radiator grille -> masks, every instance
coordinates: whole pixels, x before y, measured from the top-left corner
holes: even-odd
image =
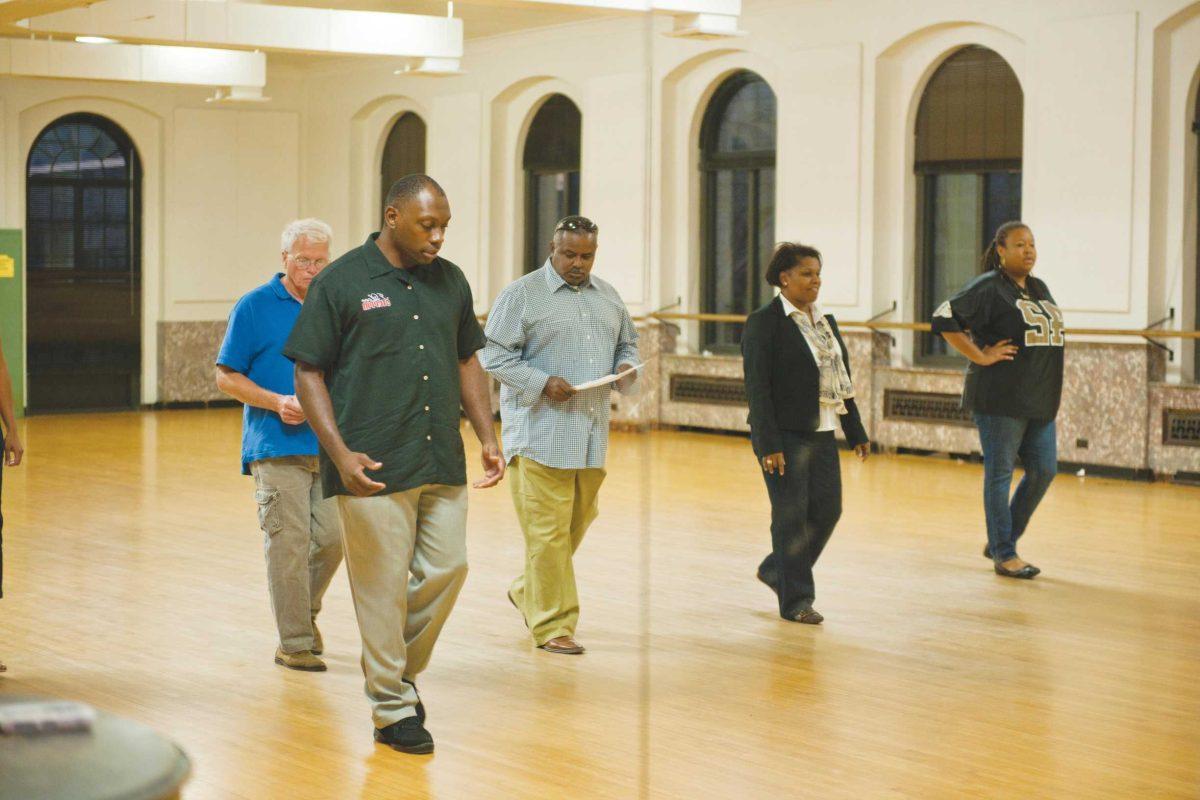
[[[711,404],[709,405],[746,406],[747,402],[743,379],[686,375],[672,375],[670,382],[670,401]]]
[[[960,407],[960,396],[956,394],[921,392],[885,389],[884,402],[884,418],[904,421],[969,426],[973,425],[971,414]]]
[[[1165,409],[1164,413],[1163,428],[1163,443],[1167,445],[1200,447],[1200,411],[1175,409]]]

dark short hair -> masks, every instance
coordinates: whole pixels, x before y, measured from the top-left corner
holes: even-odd
[[[428,175],[415,173],[403,176],[391,184],[385,199],[385,207],[397,208],[416,198],[426,188],[438,195],[445,197],[446,193],[438,183]]]
[[[556,225],[554,229],[554,235],[567,232],[585,234],[594,236],[598,235],[598,227],[593,221],[586,217],[579,215],[570,215],[561,219]]]
[[[819,251],[814,247],[794,242],[779,242],[776,247],[765,273],[765,279],[771,286],[780,287],[780,274],[798,265],[803,258],[814,258],[823,265],[822,257]]]

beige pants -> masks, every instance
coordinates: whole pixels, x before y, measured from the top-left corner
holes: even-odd
[[[345,559],[363,646],[362,669],[376,727],[381,728],[415,714],[416,691],[409,683],[426,668],[434,645],[467,576],[465,537],[467,486],[426,485],[411,490],[362,498],[337,496],[343,527]]]
[[[335,502],[323,498],[316,456],[297,456],[260,460],[249,465],[255,481],[260,524],[264,534],[264,547],[270,596],[282,651],[289,653],[311,650],[313,646],[313,621],[320,610],[322,598],[342,558],[341,527]]]
[[[580,469],[561,469],[549,467],[523,457],[513,457],[506,475],[512,494],[517,515],[524,534],[526,551],[524,572],[513,581],[510,591],[514,602],[522,612],[537,646],[559,636],[574,634],[578,623],[579,603],[573,567],[573,554],[578,548],[587,529],[598,515],[598,492],[607,472],[603,468]]]

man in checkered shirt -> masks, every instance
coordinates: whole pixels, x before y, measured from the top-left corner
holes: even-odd
[[[497,299],[485,325],[486,345],[479,355],[485,368],[501,382],[502,447],[510,460],[508,473],[514,504],[526,541],[525,569],[510,586],[508,598],[522,614],[537,646],[551,653],[578,654],[585,650],[574,638],[580,609],[571,557],[598,513],[597,494],[604,479],[612,386],[624,393],[632,390],[639,361],[636,329],[616,289],[591,275],[597,246],[598,227],[585,217],[568,216],[557,224],[546,264],[507,287]],[[616,383],[579,391],[573,387],[607,376],[626,373]]]

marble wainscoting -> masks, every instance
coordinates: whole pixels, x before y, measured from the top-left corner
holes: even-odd
[[[1162,352],[1148,345],[1072,342],[1066,351],[1063,398],[1057,420],[1058,454],[1060,461],[1137,470],[1147,469],[1147,411],[1150,383],[1162,377],[1165,366]],[[903,447],[953,453],[979,453],[978,435],[973,427],[944,423],[930,423],[887,418],[884,414],[884,392],[889,389],[950,394],[961,394],[962,372],[958,370],[907,368],[877,369],[875,403],[878,442],[889,447]]]
[[[674,353],[678,328],[673,325],[655,320],[637,324],[639,353],[642,361],[645,365],[637,383],[635,392],[628,395],[612,392],[611,427],[627,430],[645,430],[658,423],[662,398],[663,355]]]
[[[1058,457],[1061,461],[1142,470],[1147,469],[1146,418],[1150,382],[1163,379],[1165,371],[1165,353],[1147,344],[1118,344],[1071,341],[1066,350],[1063,396],[1057,420]]]
[[[873,438],[876,443],[887,449],[903,448],[963,454],[980,452],[978,435],[974,426],[891,417],[886,415],[885,400],[887,391],[926,393],[961,396],[963,381],[962,370],[909,367],[897,367],[881,366],[875,371],[872,401],[874,423]]]
[[[662,367],[659,385],[660,400],[658,422],[662,424],[742,432],[748,432],[747,407],[744,403],[738,405],[682,401],[672,398],[671,389],[672,379],[681,377],[720,378],[742,381],[744,377],[741,356],[678,355],[666,353],[662,357]],[[873,434],[874,416],[872,400],[874,389],[876,365],[886,360],[888,352],[888,336],[862,331],[842,331],[848,354],[859,409],[869,436]],[[839,428],[836,433],[838,439],[845,439]]]
[[[1164,413],[1167,409],[1200,412],[1200,384],[1176,385],[1157,382],[1151,384],[1147,418],[1149,467],[1156,475],[1169,477],[1178,472],[1200,473],[1200,447],[1164,444]]]
[[[849,367],[856,397],[856,404],[868,435],[874,442],[876,422],[881,418],[875,412],[874,399],[877,369],[887,365],[889,357],[890,339],[886,334],[873,334],[867,331],[852,331],[842,330],[841,334],[845,342],[850,361]],[[839,438],[844,438],[840,429],[836,432]]]
[[[159,343],[159,402],[169,403],[229,400],[227,396],[216,388],[214,376],[214,362],[226,329],[226,320],[191,322],[160,322],[158,327]]]
[[[749,432],[746,404],[722,404],[706,402],[689,402],[672,399],[671,386],[673,378],[687,377],[731,379],[739,382],[743,380],[742,359],[735,356],[708,356],[684,354],[666,354],[661,357],[659,424],[693,427],[740,432]]]

